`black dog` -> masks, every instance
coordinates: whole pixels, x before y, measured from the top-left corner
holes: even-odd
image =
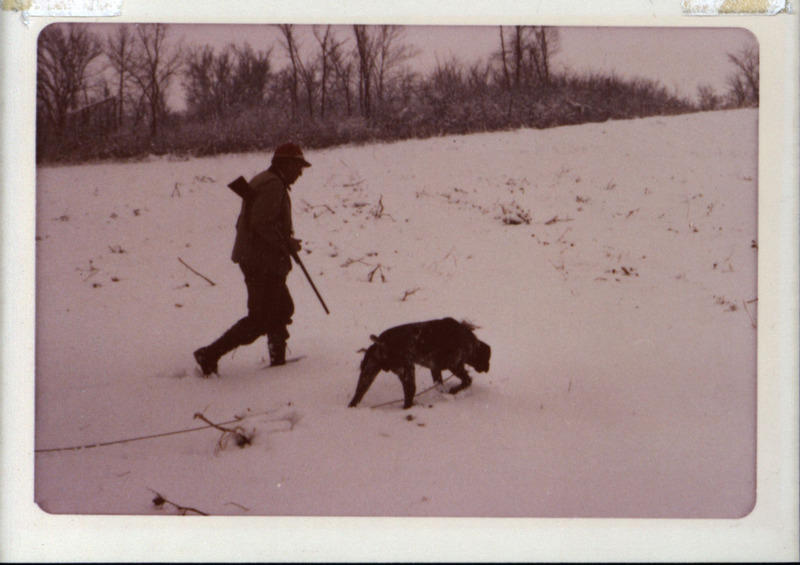
[[[377,337],[369,336],[374,343],[367,349],[360,366],[361,370],[357,388],[348,407],[355,407],[362,399],[380,371],[391,371],[399,377],[404,391],[404,410],[412,406],[416,390],[415,377],[415,364],[429,368],[435,384],[442,384],[442,370],[447,369],[460,379],[461,383],[450,389],[449,393],[454,394],[470,386],[472,381],[464,365],[469,364],[479,372],[488,372],[491,352],[490,346],[476,338],[472,331],[475,327],[465,323],[460,323],[450,317],[444,319],[406,324],[387,329]]]

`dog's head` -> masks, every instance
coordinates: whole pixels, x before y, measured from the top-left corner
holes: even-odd
[[[372,335],[369,338],[374,342],[366,351],[362,360],[360,368],[362,372],[376,373],[382,370],[386,370],[387,353],[385,344],[379,341],[376,336]]]
[[[489,345],[477,339],[476,343],[472,350],[472,357],[469,363],[476,371],[481,373],[488,372],[490,363],[491,349]]]

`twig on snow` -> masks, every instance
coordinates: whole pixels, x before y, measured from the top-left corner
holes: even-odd
[[[404,303],[408,297],[414,294],[420,290],[421,290],[419,286],[415,288],[410,290],[406,290],[403,297],[399,300]]]
[[[455,256],[454,257],[453,252],[455,249],[454,245],[443,258],[435,262],[436,264],[440,264],[447,260],[448,258],[452,258],[453,262],[457,267],[457,260]]]
[[[152,502],[158,509],[163,508],[166,503],[174,507],[179,511],[181,515],[185,516],[189,512],[193,512],[199,515],[208,516],[208,514],[197,509],[180,505],[173,502],[169,500],[164,497],[159,493],[152,489],[148,489],[156,495]]]
[[[385,213],[385,209],[384,205],[382,201],[382,195],[381,195],[377,204],[369,211],[373,218],[380,219],[385,215],[394,221],[394,219],[389,213]]]
[[[360,263],[364,264],[368,266],[373,266],[365,261],[364,262],[364,257],[360,257],[362,258],[356,259],[348,258],[341,266],[341,267],[346,268],[355,263]]]
[[[386,278],[383,273],[383,269],[380,263],[368,274],[368,282],[372,282],[376,274],[380,274],[381,282],[386,282]]]
[[[215,285],[217,284],[207,277],[198,272],[179,257],[178,256],[178,261],[182,264],[192,272],[206,281],[212,286],[217,286]]]
[[[194,418],[202,420],[211,426],[223,432],[223,433],[219,440],[215,454],[222,450],[224,450],[229,440],[233,438],[238,447],[243,448],[252,443],[253,434],[247,435],[241,426],[237,426],[234,428],[228,428],[214,423],[209,420],[201,413],[195,413]]]
[[[249,512],[250,510],[251,509],[244,506],[234,502],[229,502],[225,504],[228,505],[232,505],[237,507],[245,511]]]
[[[332,213],[330,214],[335,215],[335,212],[329,205],[325,204],[315,205],[311,204],[304,199],[303,198],[302,202],[307,209],[312,211],[312,214],[315,219],[327,212]],[[316,208],[322,208],[323,210],[318,213],[313,211]]]
[[[554,216],[554,217],[547,221],[544,225],[550,225],[559,222],[565,222],[574,221],[574,219],[570,218],[564,218],[564,219],[557,217],[559,216]]]

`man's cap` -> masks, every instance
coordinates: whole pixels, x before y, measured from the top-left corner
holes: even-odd
[[[288,159],[299,160],[303,167],[310,167],[311,165],[304,157],[301,148],[296,144],[290,142],[281,145],[276,149],[272,159],[273,163],[277,159]]]

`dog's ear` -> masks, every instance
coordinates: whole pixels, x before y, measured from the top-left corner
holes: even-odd
[[[461,324],[466,328],[471,331],[473,331],[477,329],[480,329],[480,327],[473,323],[468,320],[465,319],[461,321]]]
[[[361,371],[376,372],[382,370],[390,370],[386,365],[387,353],[385,344],[373,336],[372,337],[374,342],[370,347],[366,349],[364,356],[361,363]]]

